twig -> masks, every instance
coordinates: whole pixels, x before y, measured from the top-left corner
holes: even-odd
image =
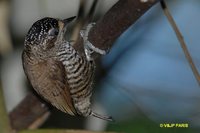
[[[78,12],[77,19],[72,32],[70,40],[75,41],[76,41],[79,35],[80,31],[83,26],[84,22],[82,21],[84,21],[83,17],[84,19],[85,9],[86,1],[84,0],[80,0],[79,11]]]
[[[168,9],[166,4],[164,0],[161,0],[160,2],[161,6],[163,9],[164,13],[169,21],[169,22],[171,25],[179,41],[183,51],[188,62],[190,66],[197,81],[200,87],[200,76],[196,67],[190,54],[188,50],[185,42],[183,37],[176,24]]]
[[[9,118],[6,110],[5,103],[3,95],[3,91],[1,86],[1,82],[0,85],[0,118],[1,116],[0,121],[0,133],[11,133],[12,130],[10,124]]]
[[[98,0],[94,0],[87,15],[85,19],[85,22],[83,23],[87,23],[91,21],[95,12],[96,7],[98,2]]]
[[[87,4],[85,0],[81,0],[80,3],[78,14],[78,17],[72,33],[71,39],[72,41],[76,41],[79,36],[80,31],[83,26],[92,20],[94,14],[98,1],[99,0],[94,0],[87,15],[86,16],[85,18],[84,15],[86,8],[86,4]]]
[[[157,0],[119,0],[105,15],[91,30],[89,34],[89,39],[92,44],[98,48],[107,50],[110,49],[114,42],[120,35],[122,33],[130,26],[134,23],[149,9],[159,1]],[[19,130],[24,129],[28,127],[39,117],[40,117],[46,113],[49,109],[47,105],[42,103],[34,94],[30,93],[29,93],[27,97],[23,99],[23,101],[10,113],[10,117],[13,125],[13,128]],[[81,52],[83,49],[82,40],[80,37],[75,45],[75,49],[76,49]]]

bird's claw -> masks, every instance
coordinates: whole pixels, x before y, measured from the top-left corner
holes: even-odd
[[[93,52],[95,52],[99,54],[104,55],[106,54],[106,51],[98,48],[93,45],[88,39],[88,35],[91,29],[95,24],[96,23],[91,23],[87,25],[85,29],[80,31],[80,34],[83,39],[85,53],[88,60],[92,60],[92,57],[91,56]]]

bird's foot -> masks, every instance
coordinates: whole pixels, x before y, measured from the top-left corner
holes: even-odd
[[[89,32],[91,29],[95,24],[96,23],[91,23],[86,26],[86,29],[81,30],[80,33],[80,34],[83,39],[85,53],[88,60],[92,60],[92,56],[91,58],[92,53],[96,52],[97,53],[103,55],[105,55],[107,52],[104,50],[100,49],[96,47],[88,40],[88,36]]]

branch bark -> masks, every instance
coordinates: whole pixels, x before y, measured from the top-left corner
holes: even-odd
[[[157,0],[119,0],[104,16],[103,18],[98,21],[94,27],[90,30],[88,40],[96,47],[102,49],[106,51],[110,50],[116,39],[129,27],[133,24],[151,7],[159,1]],[[83,52],[82,40],[83,39],[79,37],[79,38],[76,44],[75,43],[75,48],[81,52]]]
[[[25,129],[29,127],[32,127],[32,125],[48,113],[50,109],[49,106],[40,99],[33,93],[29,92],[27,95],[9,114],[10,119],[13,129],[18,130]],[[42,122],[39,124],[38,125],[42,124]]]
[[[149,9],[159,1],[160,0],[119,0],[104,16],[101,20],[99,20],[96,24],[91,30],[89,34],[89,40],[94,46],[107,51],[111,48],[115,40],[130,26],[134,23]],[[42,103],[35,95],[31,93],[27,95],[27,97],[10,113],[10,117],[12,124],[13,128],[19,130],[24,129],[28,127],[35,121],[40,117],[44,115],[47,111],[48,113],[49,108],[46,104]],[[75,49],[76,49],[81,52],[83,49],[82,40],[79,36],[79,38],[75,45]]]

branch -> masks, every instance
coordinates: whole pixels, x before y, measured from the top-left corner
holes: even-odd
[[[190,54],[187,48],[187,46],[182,35],[177,26],[173,18],[170,13],[164,0],[161,0],[160,3],[165,15],[166,15],[166,16],[174,31],[177,37],[178,41],[179,41],[183,51],[188,62],[197,81],[200,87],[200,76],[196,67]]]
[[[78,14],[78,16],[75,24],[73,30],[71,37],[72,42],[73,41],[76,41],[79,36],[80,31],[83,27],[86,24],[92,20],[94,14],[98,1],[99,0],[94,0],[87,15],[86,16],[85,18],[84,15],[86,9],[86,5],[88,1],[82,0],[80,2],[80,4]]]
[[[117,38],[129,27],[134,23],[151,7],[159,1],[157,0],[119,0],[104,16],[101,20],[98,21],[94,27],[90,30],[88,39],[95,47],[108,51],[112,46]],[[75,45],[75,48],[81,52],[83,52],[83,46],[79,44],[82,44],[82,38],[79,37],[79,39]]]
[[[111,48],[115,40],[130,26],[134,23],[149,9],[159,1],[157,0],[119,0],[105,15],[102,19],[98,21],[96,25],[92,28],[89,34],[89,39],[92,44],[97,47],[101,49],[108,50]],[[10,118],[12,122],[13,126],[14,129],[18,129],[18,130],[27,128],[28,127],[36,120],[43,115],[49,110],[48,105],[44,104],[39,100],[37,98],[34,94],[30,93],[10,114]],[[82,40],[79,36],[79,38],[75,45],[75,49],[76,49],[81,52],[83,49]]]
[[[18,105],[11,111],[9,115],[11,120],[12,127],[16,130],[19,130],[29,128],[27,127],[33,128],[34,123],[38,122],[44,116],[49,112],[50,108],[40,99],[33,93],[29,92],[25,98],[21,101],[19,105]],[[36,125],[39,125],[43,123],[41,122],[39,122],[41,123]]]

